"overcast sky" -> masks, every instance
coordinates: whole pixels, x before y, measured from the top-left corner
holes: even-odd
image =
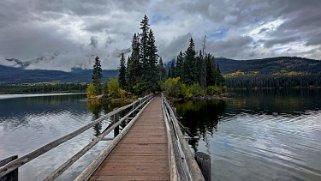
[[[185,50],[188,44],[188,39],[192,36],[195,40],[197,49],[200,49],[205,35],[207,36],[206,51],[213,52],[216,57],[224,57],[238,59],[244,59],[261,58],[273,56],[298,56],[317,59],[321,59],[321,0],[315,0],[184,0],[82,0],[0,0],[0,64],[4,65],[17,66],[16,62],[9,62],[5,58],[16,58],[25,62],[30,61],[29,69],[41,68],[46,69],[69,70],[73,67],[91,68],[96,55],[101,57],[103,69],[113,69],[118,67],[119,61],[118,57],[120,52],[130,47],[133,33],[139,32],[139,23],[145,13],[150,19],[150,25],[154,32],[160,56],[167,61],[175,57],[180,50]],[[40,57],[44,58],[36,60]]]

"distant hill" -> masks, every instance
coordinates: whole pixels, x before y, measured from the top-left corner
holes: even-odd
[[[80,82],[90,82],[91,80],[92,70],[74,69],[70,72],[59,71],[55,70],[28,70],[21,68],[17,68],[4,66],[0,65],[0,84],[5,84],[26,83],[49,82],[57,81],[60,82],[75,82],[73,83]],[[103,70],[103,80],[104,80],[110,77],[115,77],[119,74],[117,70]]]
[[[317,60],[297,57],[275,57],[273,58],[256,59],[250,60],[237,60],[222,58],[216,58],[216,61],[220,68],[221,72],[225,74],[232,73],[237,71],[244,72],[254,72],[260,75],[270,75],[274,74],[290,72],[309,73],[321,73],[321,61]]]

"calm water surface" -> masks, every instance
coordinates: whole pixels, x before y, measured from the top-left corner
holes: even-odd
[[[239,92],[235,94],[235,98],[227,100],[197,101],[191,101],[175,103],[181,121],[186,128],[195,136],[199,136],[199,139],[189,141],[195,151],[201,151],[211,155],[212,170],[211,175],[213,180],[246,180],[311,180],[316,181],[321,180],[321,91],[310,92],[297,90],[299,91],[278,93],[272,92]]]
[[[88,105],[83,94],[72,95],[68,94],[58,95],[43,95],[20,95],[16,96],[0,95],[0,160],[15,154],[22,156],[50,142],[75,130],[97,118],[101,115],[120,105],[107,105],[103,107],[94,104]],[[91,129],[39,157],[19,168],[19,180],[41,180],[61,164],[80,150],[94,138],[99,134],[101,130],[105,128],[110,120],[107,120]],[[90,162],[109,141],[102,141],[91,150],[62,175],[58,180],[73,180],[85,166],[87,166]],[[107,137],[114,137],[112,133]]]
[[[212,159],[212,178],[218,180],[321,180],[321,92],[304,92],[298,91],[296,92],[286,92],[281,94],[272,92],[265,93],[259,92],[240,92],[235,94],[235,98],[227,100],[201,101],[191,101],[176,103],[177,111],[182,122],[194,136],[199,136],[199,139],[191,140],[190,143],[194,150],[210,154]],[[0,159],[16,154],[21,156],[82,126],[120,105],[107,105],[103,107],[96,105],[87,105],[84,95],[42,95],[35,97],[25,97],[0,99]],[[104,129],[110,120],[106,120],[103,124],[98,125],[75,138],[65,143],[34,160],[19,168],[19,180],[42,180],[48,173],[61,164],[86,145]],[[64,173],[58,180],[73,180],[79,173],[99,152],[105,146],[110,142],[102,141]],[[113,137],[112,133],[107,137]]]

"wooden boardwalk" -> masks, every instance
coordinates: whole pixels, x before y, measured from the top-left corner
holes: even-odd
[[[118,144],[111,153],[94,173],[89,180],[115,180],[119,181],[124,180],[170,180],[169,157],[166,129],[161,106],[162,104],[160,97],[155,97],[135,123],[129,131]]]

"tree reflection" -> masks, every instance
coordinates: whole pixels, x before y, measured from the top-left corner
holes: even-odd
[[[90,111],[93,115],[92,121],[93,121],[99,118],[102,107],[103,106],[99,103],[95,102],[87,102],[87,107],[88,111]],[[101,133],[102,126],[102,122],[98,123],[94,126],[95,136],[99,136]]]
[[[225,110],[225,102],[222,100],[203,100],[199,101],[193,101],[177,102],[174,104],[177,110],[179,120],[183,125],[183,126],[187,128],[192,136],[197,136],[200,138],[190,140],[189,143],[196,152],[197,148],[198,140],[201,138],[205,139],[207,134],[213,134],[213,132],[217,130],[217,124],[220,118],[223,114]]]

